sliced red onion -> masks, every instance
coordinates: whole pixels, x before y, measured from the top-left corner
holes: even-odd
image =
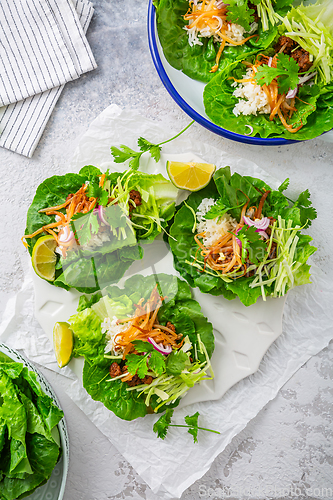
[[[252,134],[254,129],[253,128],[253,127],[249,125],[245,125],[246,128],[247,126],[250,130],[251,131],[247,134],[243,134],[247,136],[248,136]]]
[[[103,223],[108,226],[110,226],[110,225],[106,220],[104,216],[104,207],[102,205],[98,205],[98,214],[101,221]]]
[[[163,343],[161,343],[157,344],[151,337],[147,337],[149,338],[147,339],[150,344],[153,345],[154,349],[161,353],[162,354],[167,355],[171,353],[172,352],[172,348],[170,344],[166,347],[164,347]]]
[[[219,0],[216,4],[215,6],[219,9],[226,7],[227,7],[227,6],[226,2],[225,4],[223,0]]]
[[[243,215],[243,219],[245,223],[249,226],[253,226],[257,228],[256,229],[263,231],[263,230],[267,229],[270,223],[270,219],[266,217],[259,219],[253,220],[248,217],[244,216]]]
[[[69,230],[69,226],[65,226],[62,233],[60,234],[59,235],[59,241],[62,243],[67,243],[71,241],[74,237],[74,235],[73,231]]]
[[[286,94],[286,98],[291,99],[295,97],[297,93],[298,89],[298,87],[294,88],[296,89],[289,89],[288,93]]]
[[[271,57],[270,56],[267,64],[269,67],[271,67],[273,58]]]
[[[257,231],[260,235],[261,236],[265,238],[266,240],[270,238],[269,237],[265,231],[261,230],[256,230],[256,233]]]
[[[299,78],[299,85],[302,85],[303,84],[312,78],[317,74],[317,72],[313,72],[313,73],[300,77]]]

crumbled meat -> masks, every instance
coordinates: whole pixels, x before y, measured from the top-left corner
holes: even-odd
[[[296,61],[299,66],[299,71],[302,72],[308,71],[312,65],[312,63],[310,60],[310,54],[305,50],[301,47],[293,40],[285,36],[281,36],[278,41],[274,48],[276,52],[282,52],[290,56]]]
[[[128,383],[129,387],[133,387],[141,384],[142,382],[140,378],[139,379],[138,375],[134,375],[132,379],[128,381],[127,380],[127,385]]]
[[[259,18],[257,10],[257,6],[252,3],[253,2],[248,2],[248,6],[249,8],[254,10],[254,15],[253,13],[254,18],[254,22],[258,23],[259,22]]]
[[[169,321],[165,324],[167,325],[165,326],[171,330],[176,333],[176,329],[174,325]]]
[[[136,207],[141,205],[142,203],[140,192],[136,190],[131,190],[129,194],[130,200],[131,200],[135,203],[135,207],[134,207],[133,203],[129,202],[129,208],[131,212],[132,210]]]
[[[310,54],[302,48],[300,47],[291,53],[291,57],[296,61],[299,66],[299,70],[300,72],[304,72],[308,71],[311,67],[312,66],[312,62],[310,60]]]
[[[148,385],[152,383],[153,379],[153,377],[152,376],[148,376],[146,375],[142,380],[143,383]]]
[[[298,46],[297,42],[286,36],[281,36],[278,40],[278,41],[274,48],[276,52],[282,52],[286,54],[290,55],[292,51],[293,50]]]
[[[122,374],[122,372],[121,368],[117,362],[113,362],[110,367],[109,371],[111,378],[114,378]]]

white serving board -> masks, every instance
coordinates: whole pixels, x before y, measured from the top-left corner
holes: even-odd
[[[237,298],[231,301],[226,300],[221,296],[216,297],[209,294],[204,294],[197,289],[192,291],[194,298],[200,303],[203,313],[213,325],[215,333],[215,350],[212,357],[212,365],[215,375],[214,379],[197,385],[186,394],[180,406],[185,406],[195,402],[218,399],[224,395],[226,391],[236,383],[256,371],[262,358],[269,347],[282,332],[282,317],[285,298],[279,299],[269,299],[265,302],[260,298],[255,305],[248,307],[244,306]],[[80,293],[75,290],[68,291],[56,287],[41,279],[32,270],[35,293],[35,316],[52,343],[54,323],[58,321],[67,321],[71,315],[76,313]],[[149,275],[159,273],[165,273],[179,276],[173,266],[173,257],[164,241],[160,238],[145,247],[143,260],[134,262],[120,282],[120,287],[125,278],[135,274]],[[166,160],[184,161],[204,161],[192,153],[183,154],[162,154],[160,162],[156,163],[150,160],[149,155],[145,155],[140,165],[141,170],[153,173],[165,173],[165,166]],[[83,359],[73,359],[68,365],[78,377],[82,378]],[[179,199],[186,197],[185,193],[181,191]]]

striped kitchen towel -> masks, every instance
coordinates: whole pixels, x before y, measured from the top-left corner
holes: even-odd
[[[93,14],[93,6],[89,0],[0,0],[0,60],[3,70],[0,69],[0,102],[8,105],[0,107],[0,146],[1,146],[31,158],[52,111],[66,82],[77,78],[82,74],[96,68],[96,63],[86,38],[85,34]]]

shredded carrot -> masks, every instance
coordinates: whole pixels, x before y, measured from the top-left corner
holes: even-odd
[[[168,327],[158,323],[157,316],[160,308],[165,298],[160,296],[156,285],[152,291],[149,299],[143,305],[143,298],[136,306],[136,310],[133,317],[118,321],[119,325],[129,323],[128,328],[115,336],[115,350],[122,350],[124,360],[128,353],[135,352],[135,347],[132,341],[139,340],[148,341],[148,338],[152,338],[157,344],[163,344],[163,347],[170,346],[174,349],[179,349],[183,343],[182,334],[178,334]],[[131,380],[132,376],[128,379]]]
[[[212,244],[209,248],[205,246],[201,240],[205,236],[205,232],[194,235],[194,239],[199,248],[200,254],[204,259],[204,264],[203,271],[205,271],[207,264],[210,269],[221,272],[225,274],[232,272],[236,272],[235,279],[245,275],[247,268],[247,262],[243,262],[240,253],[240,249],[236,235],[229,232],[228,233],[222,232],[220,238]],[[254,206],[250,207],[247,212],[249,198],[242,208],[240,219],[235,229],[236,234],[245,224],[243,217],[248,213],[249,218],[259,218],[261,215],[264,203],[270,191],[265,191],[261,197],[258,207]],[[197,253],[194,260],[197,261]]]
[[[27,243],[25,240],[33,238],[43,232],[51,234],[57,242],[58,246],[60,243],[63,248],[63,256],[65,256],[67,247],[79,243],[75,240],[68,243],[60,242],[59,236],[70,223],[74,215],[78,213],[86,213],[93,209],[97,202],[97,198],[91,197],[90,199],[86,194],[87,184],[83,184],[76,193],[69,194],[66,201],[56,206],[49,207],[39,210],[39,213],[44,213],[49,216],[54,215],[58,217],[57,221],[43,226],[32,234],[24,235],[21,239],[24,245],[28,247]],[[102,174],[99,184],[103,188],[106,174]],[[65,213],[61,212],[62,209],[65,209]]]

